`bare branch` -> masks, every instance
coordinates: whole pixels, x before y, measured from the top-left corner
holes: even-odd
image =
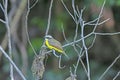
[[[3,49],[0,45],[0,49],[3,54],[13,66],[22,78],[23,80],[27,80],[26,79],[22,73],[13,61]]]
[[[4,9],[1,3],[0,2],[0,7],[2,10],[4,14]]]
[[[36,2],[29,8],[32,9],[38,2],[38,0],[34,1]]]
[[[26,15],[25,26],[26,30],[26,34],[28,41],[28,42],[30,45],[36,57],[37,57],[37,53],[32,45],[32,44],[29,37],[28,28],[28,24],[27,24],[29,12],[30,12],[30,6],[29,8],[30,4],[29,0],[28,0],[28,4],[27,9],[28,9]]]
[[[82,64],[82,65],[86,72],[86,70],[85,66],[82,60],[80,55],[82,52],[83,48],[80,47],[80,51],[77,50],[75,44],[73,44],[73,47],[75,51],[78,55],[78,59],[76,65],[73,67],[75,68],[74,71],[74,75],[77,75],[77,71],[80,60]],[[77,38],[78,34],[78,30],[79,18],[77,20],[77,17],[79,17],[79,11],[78,14],[75,8],[74,1],[75,0],[72,0],[72,5],[74,13],[74,15],[76,26],[74,27],[76,27],[75,31],[74,40],[73,38],[74,42],[75,42]],[[78,11],[78,6],[77,9]]]
[[[74,37],[74,41],[76,41],[78,34],[78,24],[76,24],[75,34]]]
[[[71,12],[70,12],[63,1],[64,0],[61,0],[62,3],[66,10],[72,18],[75,22],[75,19]]]
[[[4,20],[0,19],[0,23],[1,22],[5,24],[6,22]]]
[[[65,34],[64,28],[63,27],[63,23],[62,26],[61,25],[63,36],[64,38],[67,43],[69,42],[66,37]]]
[[[77,51],[75,47],[74,48],[76,52],[77,54],[78,52],[78,58],[77,62],[75,66],[74,74],[75,76],[77,72],[76,72],[80,61],[84,69],[86,74],[87,74],[87,70],[83,61],[81,58],[82,56],[79,55],[82,53],[83,48],[81,48],[80,52]]]
[[[120,75],[120,70],[115,77],[114,76],[113,80],[116,80],[119,75]]]
[[[51,0],[50,6],[49,9],[49,13],[48,20],[47,27],[45,35],[48,35],[48,33],[50,25],[51,15],[51,11],[53,3],[53,0]]]
[[[72,45],[79,42],[84,38],[86,38],[92,35],[93,34],[94,34],[92,31],[91,33],[77,40],[64,45],[61,47],[66,47],[70,45]]]
[[[100,25],[108,21],[109,20],[111,19],[109,18],[97,24]],[[88,23],[84,25],[96,25],[96,23],[91,23],[88,22]]]
[[[94,38],[94,40],[93,38],[91,45],[86,49],[88,50],[93,47],[94,44],[96,39],[96,34]],[[81,57],[84,56],[85,51],[85,49],[81,55]]]
[[[94,33],[99,23],[101,15],[102,15],[103,10],[106,0],[105,0],[101,8],[101,10],[98,16],[98,18],[95,26],[94,27],[93,31]]]
[[[98,19],[98,17],[95,19],[91,21],[85,23],[85,25],[88,25],[94,23],[100,18],[104,15],[101,15]]]
[[[87,48],[85,42],[84,38],[82,40],[82,42],[85,52],[87,65],[87,72],[88,80],[90,80],[90,69],[89,60]],[[83,25],[81,27],[81,37],[83,37],[84,37],[84,31],[83,33],[84,29],[84,22]]]
[[[8,11],[7,13],[8,7],[8,0],[5,0],[5,6],[4,4],[5,10],[4,8],[4,13],[6,24],[5,24],[7,29],[8,37],[8,41],[9,55],[12,60],[12,51],[11,38],[11,34],[10,25],[8,17]],[[13,73],[13,67],[11,63],[10,64],[10,74],[11,80],[14,80]]]
[[[116,62],[120,57],[120,53],[111,64],[100,77],[98,80],[101,80],[109,70]]]
[[[75,8],[75,3],[74,2],[76,1],[72,0],[72,6],[74,14],[74,17],[76,25],[79,24],[79,20],[78,22],[77,17],[79,17],[79,14],[77,12]]]
[[[65,68],[65,66],[61,66],[61,59],[62,55],[60,55],[59,58],[59,68],[61,69]]]
[[[110,33],[106,33],[94,32],[94,34],[99,35],[111,35],[109,36],[114,35],[120,34],[120,32],[116,32]]]
[[[92,43],[88,48],[88,50],[93,47],[94,44],[96,39],[96,34],[93,40],[92,39]]]

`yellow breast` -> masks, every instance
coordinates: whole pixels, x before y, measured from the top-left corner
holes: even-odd
[[[48,39],[46,39],[45,42],[46,46],[50,49],[52,49],[58,52],[63,53],[63,50],[61,50],[52,45],[50,45]]]

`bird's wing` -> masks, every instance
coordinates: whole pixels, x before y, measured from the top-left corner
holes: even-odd
[[[65,52],[64,51],[60,42],[54,39],[50,39],[48,40],[50,45],[56,48],[61,50],[64,55],[69,59],[69,58]]]
[[[48,42],[49,40],[49,44],[63,51],[62,44],[61,46],[60,42],[54,39],[49,39]]]

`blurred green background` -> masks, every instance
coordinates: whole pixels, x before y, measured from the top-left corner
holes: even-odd
[[[120,35],[115,35],[113,36],[97,36],[94,44],[92,48],[89,49],[90,68],[91,70],[91,80],[97,80],[100,76],[113,61],[120,53]],[[34,80],[31,70],[32,63],[34,58],[34,54],[33,51],[30,46],[27,42],[25,29],[24,22],[25,15],[26,11],[26,6],[25,8],[22,12],[21,10],[21,15],[17,23],[13,23],[16,25],[15,32],[13,32],[12,37],[12,41],[13,59],[16,64],[23,72],[27,78],[29,80]],[[33,46],[37,52],[38,53],[39,53],[41,46],[43,42],[47,24],[48,14],[50,2],[50,0],[38,0],[38,3],[31,10],[28,17],[28,30],[29,36]],[[69,42],[73,41],[73,40],[75,33],[75,24],[71,17],[65,9],[62,4],[60,0],[54,0],[53,6],[52,8],[51,23],[49,33],[51,35],[56,39],[62,43],[63,45],[67,43],[64,38],[61,26],[63,25],[66,37]],[[77,55],[74,51],[73,46],[68,46],[70,47],[65,47],[64,49],[69,57],[70,57],[70,60],[68,60],[64,57],[62,57],[62,65],[67,65],[67,67],[63,69],[59,69],[58,66],[58,59],[51,53],[48,57],[45,64],[45,72],[43,78],[43,80],[64,80],[70,75],[69,69],[70,71],[69,66],[73,68],[73,64],[76,64],[77,60]],[[103,24],[99,26],[96,30],[96,32],[116,32],[120,31],[120,0],[107,0],[103,11],[103,16],[100,21],[110,18],[110,20]],[[83,19],[86,21],[94,20],[98,16],[99,12],[104,0],[75,0],[75,4],[78,5],[79,9],[83,9],[85,6],[85,10],[83,14]],[[0,55],[0,80],[10,80],[9,73],[9,64],[5,57],[2,55]],[[119,70],[120,72],[120,58],[114,65],[107,73],[102,80],[112,80],[112,78],[116,75]],[[0,42],[3,47],[4,47],[5,51],[9,51],[7,46],[5,47],[4,37],[6,33],[6,28],[4,24],[0,22]],[[77,74],[77,80],[87,80],[87,77],[80,62],[78,67]],[[22,1],[23,0],[16,0],[15,4],[16,8],[12,17],[11,16],[11,20],[13,19],[15,14],[16,14],[17,9]],[[65,3],[72,14],[73,12],[71,4],[72,0],[64,0]],[[89,34],[92,30],[94,26],[87,26],[85,29],[85,35]],[[94,36],[91,36],[86,39],[86,43],[88,46],[91,45]],[[14,74],[15,76],[15,80],[22,80],[15,70]],[[8,11],[9,13],[13,6],[12,1],[14,1],[15,0],[10,0],[9,3],[9,9]],[[4,15],[1,9],[0,10],[0,18],[4,20]],[[30,0],[30,6],[34,4],[35,0]],[[80,25],[79,27],[78,34],[78,38],[76,39],[79,39],[80,31]],[[86,62],[85,57],[82,57],[83,60],[86,65]],[[119,77],[115,80],[120,80],[120,75]]]

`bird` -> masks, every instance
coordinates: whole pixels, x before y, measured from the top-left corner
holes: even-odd
[[[54,50],[65,55],[68,59],[69,57],[68,56],[63,49],[61,43],[55,39],[50,35],[46,35],[45,38],[45,44],[47,47],[48,48],[51,50]]]

